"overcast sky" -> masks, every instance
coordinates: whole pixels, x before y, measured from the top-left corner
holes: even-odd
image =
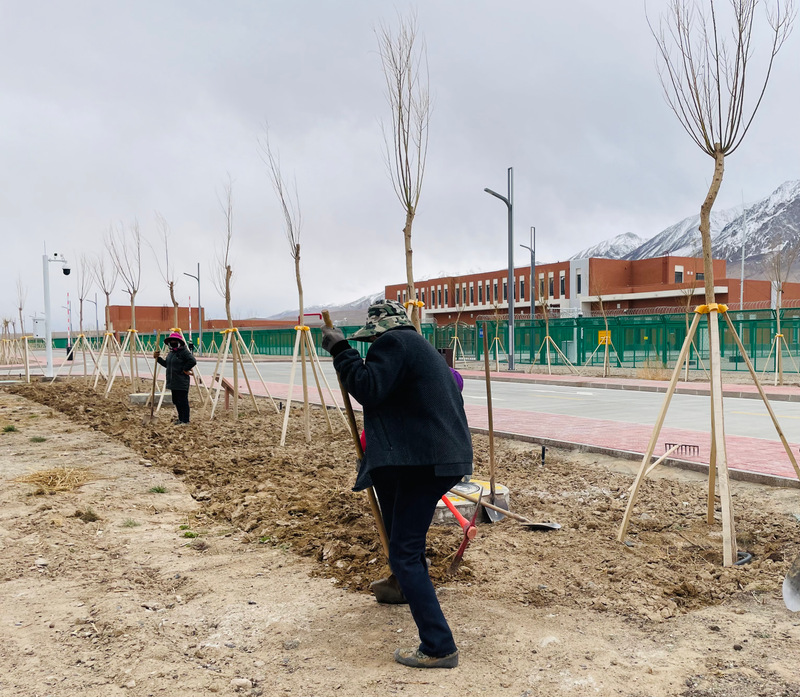
[[[373,25],[408,7],[378,0],[303,1],[236,0],[23,2],[0,2],[0,226],[3,252],[0,279],[0,316],[16,316],[15,280],[20,273],[28,289],[26,316],[42,310],[42,245],[75,261],[80,254],[102,254],[102,236],[110,225],[138,220],[146,237],[156,242],[155,213],[159,212],[170,222],[176,270],[194,272],[199,261],[204,275],[203,303],[210,318],[223,315],[223,306],[208,278],[224,223],[217,199],[229,171],[234,180],[235,217],[233,306],[237,317],[265,316],[297,305],[294,275],[280,215],[255,143],[267,119],[286,174],[296,177],[304,219],[302,234],[303,276],[308,304],[348,301],[404,279],[402,214],[383,165],[380,120],[388,115]],[[647,237],[699,210],[714,163],[691,143],[665,104],[655,68],[656,51],[640,0],[571,0],[567,2],[428,0],[418,6],[419,25],[427,40],[431,87],[435,97],[426,180],[414,229],[415,269],[419,277],[504,267],[507,255],[505,206],[482,191],[484,187],[505,191],[507,167],[515,167],[516,236],[527,244],[530,225],[537,226],[538,259],[555,261],[608,237],[628,231]],[[728,207],[766,196],[785,180],[800,178],[800,35],[793,35],[779,56],[765,102],[743,147],[728,160],[718,207]],[[170,302],[149,248],[145,250],[140,304],[164,305]],[[52,295],[61,328],[67,291],[75,298],[75,282],[52,268]],[[177,289],[181,304],[197,301],[194,281],[182,276]],[[649,0],[649,13],[657,16],[665,0]],[[526,264],[529,254],[518,248],[517,264]],[[114,303],[128,302],[119,285]]]

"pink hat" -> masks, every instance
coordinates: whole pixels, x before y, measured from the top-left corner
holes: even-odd
[[[164,339],[164,343],[167,343],[169,340],[174,339],[178,340],[182,345],[185,345],[185,342],[181,334],[177,332],[174,332]]]

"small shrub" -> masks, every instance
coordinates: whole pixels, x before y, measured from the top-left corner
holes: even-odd
[[[35,443],[42,443],[47,441],[47,438],[40,436],[35,436],[30,439],[30,442]]]
[[[91,507],[87,507],[84,511],[77,510],[74,516],[80,519],[85,523],[89,523],[94,522],[100,520],[100,516],[96,514]]]
[[[141,525],[140,523],[130,518],[127,518],[121,525],[122,527],[129,528],[137,527]]]
[[[196,538],[200,535],[197,533],[189,530],[185,530],[187,531],[184,531],[183,536],[185,538]]]
[[[189,525],[183,524],[184,525],[180,525],[179,528],[181,530],[187,530],[191,527]]]
[[[5,433],[16,432],[19,430],[13,425],[10,424],[3,427],[3,432]]]
[[[167,490],[165,486],[161,485],[156,485],[158,486],[154,486],[149,489],[149,493],[153,493],[162,494],[167,493]]]

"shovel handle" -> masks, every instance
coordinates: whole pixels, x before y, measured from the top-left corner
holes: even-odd
[[[501,513],[523,523],[531,523],[533,522],[523,516],[504,509],[490,503],[474,498],[470,495],[456,491],[450,489],[450,493],[454,495],[480,505],[484,507]]]
[[[468,540],[473,540],[477,533],[477,528],[461,514],[450,500],[449,500],[446,495],[442,496],[442,500],[459,523],[464,531]]]
[[[336,372],[339,383],[348,423],[359,461],[363,459],[364,455],[359,436],[357,424],[349,393]],[[379,537],[386,559],[389,560],[389,541],[382,515],[373,487],[368,487],[367,493],[370,506],[376,525]],[[321,314],[326,327],[334,327],[329,312],[325,309]]]

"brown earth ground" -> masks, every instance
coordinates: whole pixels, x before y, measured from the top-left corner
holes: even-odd
[[[645,484],[626,546],[614,541],[634,465],[597,456],[549,451],[545,464],[524,444],[501,440],[498,446],[499,480],[511,487],[513,508],[534,519],[559,521],[564,529],[555,533],[528,532],[512,521],[481,526],[458,575],[450,580],[443,573],[459,541],[458,528],[434,528],[429,538],[432,573],[461,651],[462,666],[453,671],[414,671],[392,663],[393,648],[416,643],[415,628],[406,607],[378,606],[365,589],[385,571],[363,494],[350,493],[355,464],[342,421],[333,413],[334,436],[327,434],[321,411],[312,411],[313,444],[303,444],[301,411],[293,410],[286,448],[279,447],[280,416],[244,404],[237,422],[227,414],[209,424],[196,410],[190,427],[173,427],[170,413],[143,427],[143,408],[130,407],[121,388],[105,400],[75,381],[16,387],[0,396],[0,432],[0,457],[0,695],[181,695],[236,692],[232,679],[249,679],[254,694],[299,696],[425,694],[698,696],[800,695],[800,617],[785,610],[778,589],[789,562],[800,550],[799,492],[734,483],[739,542],[755,559],[744,568],[720,568],[720,526],[704,524],[705,495],[700,475],[663,470]],[[24,475],[62,467],[80,469],[90,481],[71,491],[52,492],[40,483],[20,482]],[[475,436],[476,473],[486,475],[487,440]]]

